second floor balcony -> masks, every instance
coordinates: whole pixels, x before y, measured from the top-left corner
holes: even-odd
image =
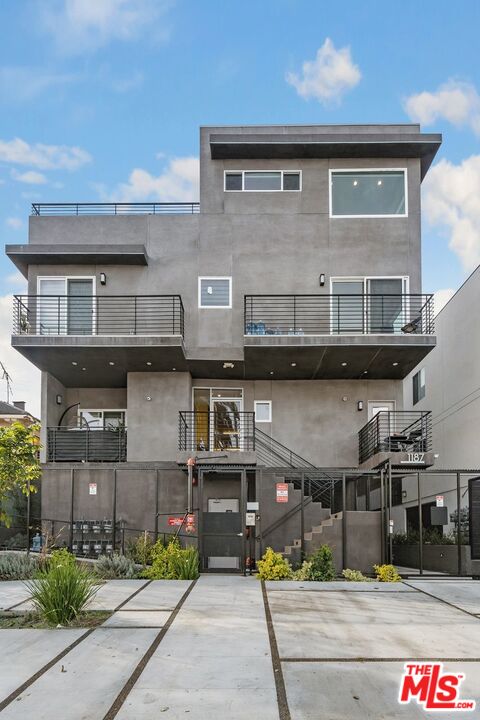
[[[432,447],[432,416],[431,411],[379,411],[371,419],[359,432],[359,464],[369,463],[372,467],[388,459],[395,465],[424,467],[433,464]]]
[[[127,431],[126,427],[106,428],[96,428],[92,429],[80,427],[60,427],[47,427],[47,462],[125,462],[127,458]]]
[[[179,411],[179,450],[188,454],[205,453],[223,454],[227,456],[231,453],[253,453],[255,449],[255,413],[242,411],[235,409],[230,410],[225,408],[214,411]]]

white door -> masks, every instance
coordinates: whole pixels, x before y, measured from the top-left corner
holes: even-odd
[[[65,278],[39,278],[38,285],[38,291],[39,295],[37,309],[37,334],[42,335],[62,335],[66,333],[66,300],[65,302],[66,287]]]
[[[395,412],[395,401],[368,401],[368,419],[371,420],[374,416],[380,412]]]

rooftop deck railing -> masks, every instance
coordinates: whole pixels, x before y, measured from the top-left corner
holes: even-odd
[[[15,295],[13,309],[13,335],[120,335],[184,335],[184,308],[180,295],[111,296]]]
[[[127,458],[127,430],[123,427],[108,429],[96,428],[92,429],[88,428],[50,427],[47,430],[47,457],[49,462],[125,462]]]
[[[434,334],[434,318],[433,295],[427,294],[337,294],[318,294],[316,295],[246,295],[244,301],[245,335],[304,335],[379,334]]]
[[[255,451],[255,413],[249,412],[223,410],[225,411],[179,411],[179,451]]]
[[[431,411],[379,411],[359,432],[359,460],[361,464],[379,452],[392,453],[406,452],[411,453],[424,453],[430,451],[432,447],[432,416]]]
[[[198,214],[200,211],[200,202],[195,202],[159,203],[156,202],[152,203],[33,203],[31,207],[31,215],[36,216],[70,216],[93,215],[126,215],[149,214],[157,215],[172,214],[179,214],[183,215]]]

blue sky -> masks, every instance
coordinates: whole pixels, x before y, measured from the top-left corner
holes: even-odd
[[[222,0],[3,0],[0,4],[0,231],[4,243],[26,243],[31,201],[100,201],[108,199],[195,199],[199,125],[251,123],[354,123],[422,121],[424,131],[441,131],[445,138],[429,188],[425,188],[423,228],[423,274],[425,291],[447,291],[457,288],[480,259],[480,68],[478,60],[478,34],[480,11],[478,0],[455,3],[444,0],[361,1],[247,0],[239,4]],[[13,267],[2,254],[0,258],[0,295],[3,299],[0,357],[14,366],[10,373],[23,392],[27,376],[7,347],[7,294],[24,289]]]

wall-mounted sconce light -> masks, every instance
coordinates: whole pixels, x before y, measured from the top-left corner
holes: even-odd
[[[343,402],[347,402],[348,400],[348,396],[343,396],[342,399]]]
[[[56,403],[57,405],[61,405],[63,401],[63,398],[61,394],[57,394],[56,397]]]
[[[146,401],[151,401],[152,399],[152,397],[150,396],[146,396]]]
[[[320,287],[324,287],[325,283],[325,273],[321,273],[319,277],[319,283]]]
[[[106,285],[106,274],[103,272],[101,272],[100,275],[100,283],[102,286]]]
[[[361,400],[360,399],[357,403],[357,410],[359,411],[363,411],[363,401]]]

